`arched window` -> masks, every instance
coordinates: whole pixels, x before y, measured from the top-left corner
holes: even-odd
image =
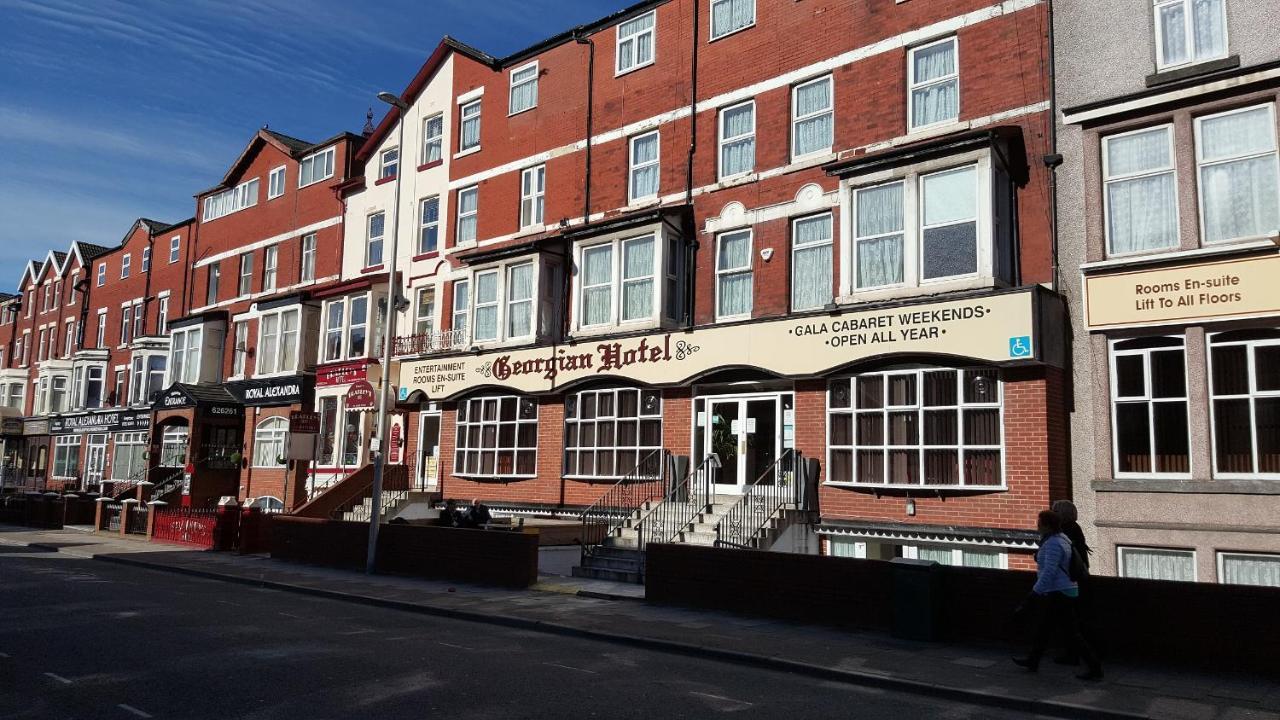
[[[288,426],[286,419],[279,417],[271,417],[259,423],[255,431],[254,454],[254,467],[265,468],[276,468],[283,467],[286,453]]]

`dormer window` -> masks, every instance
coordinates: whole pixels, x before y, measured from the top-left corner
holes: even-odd
[[[1225,6],[1227,0],[1155,0],[1155,28],[1158,70],[1167,70],[1182,66],[1225,57],[1227,53],[1227,36]]]
[[[647,327],[675,321],[681,305],[677,296],[680,290],[680,243],[677,237],[667,235],[661,230],[640,230],[598,241],[584,241],[575,251],[577,271],[574,276],[573,326],[580,332],[603,331],[618,327]]]
[[[253,178],[235,187],[204,198],[203,220],[207,222],[256,205],[258,201],[260,182],[258,178]]]
[[[302,159],[299,164],[299,189],[332,177],[334,173],[334,166],[335,148],[331,147],[327,149],[308,156]]]
[[[263,314],[259,321],[259,334],[256,356],[256,375],[296,372],[298,368],[300,328],[300,308],[295,307]]]

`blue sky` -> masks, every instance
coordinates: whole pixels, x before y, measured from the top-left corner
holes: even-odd
[[[0,291],[12,292],[28,259],[43,259],[50,248],[65,250],[73,239],[115,246],[138,216],[173,222],[194,214],[193,194],[217,183],[257,128],[263,125],[308,140],[320,140],[343,130],[359,131],[378,90],[401,91],[444,33],[501,56],[631,4],[632,0],[45,0],[0,0]],[[374,107],[376,123],[384,108]]]

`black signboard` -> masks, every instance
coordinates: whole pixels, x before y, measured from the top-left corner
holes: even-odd
[[[49,434],[66,434],[92,432],[120,432],[143,431],[151,426],[151,410],[113,410],[79,415],[52,417],[49,422]]]
[[[196,385],[174,384],[153,403],[153,408],[158,411],[191,408],[198,408],[203,415],[218,417],[240,417],[243,413],[243,407],[236,398],[222,385]]]
[[[245,406],[279,406],[297,404],[303,402],[307,393],[314,387],[314,377],[300,375],[290,375],[285,377],[257,379],[228,383],[226,388],[242,399]]]

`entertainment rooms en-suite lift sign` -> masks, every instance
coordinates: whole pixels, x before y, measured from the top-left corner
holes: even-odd
[[[452,355],[401,364],[401,398],[420,390],[431,401],[447,399],[474,387],[494,385],[522,392],[549,392],[567,384],[589,378],[615,377],[653,385],[675,385],[720,368],[751,367],[786,377],[817,376],[867,357],[900,354],[938,355],[999,364],[1039,360],[1036,341],[1038,294],[1035,288],[943,302],[901,305],[865,310],[616,338],[578,338],[575,343],[555,346]]]

